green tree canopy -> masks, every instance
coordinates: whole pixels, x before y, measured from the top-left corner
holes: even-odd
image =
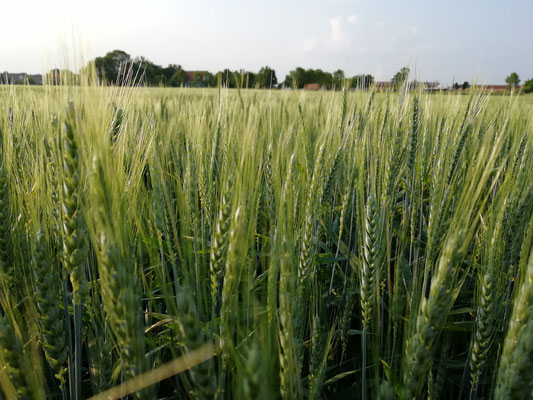
[[[179,87],[183,86],[189,81],[189,77],[187,73],[180,67],[174,72],[174,73],[171,78],[170,83],[171,86],[175,87]]]
[[[203,81],[205,82],[205,86],[208,87],[217,87],[217,83],[218,84],[216,75],[213,74],[209,72],[206,72],[203,77]]]
[[[522,89],[525,93],[532,93],[533,91],[533,78],[524,82]]]
[[[350,84],[352,88],[364,89],[368,89],[373,83],[374,82],[374,78],[371,74],[368,74],[364,75],[357,75],[351,78],[351,80]]]
[[[396,73],[392,79],[392,84],[395,89],[397,89],[403,85],[405,83],[409,76],[410,70],[408,67],[403,67]]]
[[[182,69],[181,65],[171,64],[170,63],[167,67],[162,69],[162,72],[165,78],[166,82],[168,82],[169,83],[172,77],[175,73],[177,71],[181,69]]]
[[[339,69],[332,73],[332,84],[335,89],[339,89],[343,87],[345,82],[345,74],[343,70]]]
[[[266,66],[261,68],[259,72],[256,75],[256,82],[260,88],[270,88],[274,86],[278,83],[275,71],[268,66]]]
[[[233,73],[233,80],[232,84],[236,85],[233,87],[247,88],[251,88],[255,87],[256,83],[256,75],[252,72],[242,69]]]
[[[125,52],[121,50],[116,50],[109,52],[103,57],[97,57],[95,60],[95,68],[97,73],[101,79],[105,79],[109,83],[120,83],[118,81],[120,74],[121,68],[125,67],[125,65],[131,61],[130,55]]]
[[[305,71],[302,67],[297,67],[296,69],[289,72],[285,79],[285,86],[290,87],[302,88],[305,83]]]
[[[290,87],[294,86],[297,88],[303,88],[307,84],[318,83],[321,87],[330,89],[332,86],[333,80],[333,76],[331,73],[322,71],[321,69],[304,69],[299,67],[294,70],[290,71],[288,75],[286,76],[284,84]]]
[[[170,64],[166,67],[160,66],[141,56],[133,58],[127,53],[121,50],[114,50],[101,57],[97,57],[94,61],[96,73],[101,80],[110,84],[130,84],[132,81],[123,81],[123,79],[133,79],[149,86],[168,86],[179,87],[187,84],[196,87],[215,87],[219,85],[231,88],[273,88],[279,83],[275,70],[268,65],[261,68],[257,73],[244,70],[233,71],[226,69],[215,74],[205,71],[195,71],[194,74],[188,73],[179,64]],[[343,70],[339,69],[332,73],[318,69],[306,69],[298,67],[285,76],[284,85],[290,87],[302,88],[307,84],[319,84],[323,89],[342,88],[346,83],[350,83],[352,87],[367,88],[375,81],[372,75],[358,75],[348,80]],[[394,76],[400,81],[405,80],[409,73],[409,68],[404,68],[400,71],[403,75]],[[131,68],[131,75],[126,68]],[[84,68],[90,69],[90,65]]]
[[[142,75],[145,83],[149,86],[163,85],[167,84],[165,77],[164,69],[160,66],[155,64],[147,59],[141,56],[136,58],[133,63],[135,72],[136,70],[142,71]]]
[[[505,81],[511,89],[513,89],[518,86],[520,81],[519,76],[516,72],[512,72],[506,79]]]
[[[191,82],[191,86],[198,87],[203,87],[207,86],[204,81],[204,74],[198,71],[197,71],[193,73],[193,76]]]

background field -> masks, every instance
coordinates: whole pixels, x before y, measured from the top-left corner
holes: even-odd
[[[49,87],[35,88],[0,86],[0,386],[6,398],[87,398],[141,374],[141,389],[131,395],[135,398],[284,398],[520,398],[531,397],[533,350],[533,96],[452,95],[402,91],[398,93],[271,91],[264,90]],[[167,380],[142,374],[183,356],[177,363],[202,362]]]

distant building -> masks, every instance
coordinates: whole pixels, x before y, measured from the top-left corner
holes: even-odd
[[[510,88],[508,85],[476,85],[473,87],[469,87],[465,90],[482,90],[491,91],[497,93],[499,93],[508,92]],[[521,87],[522,86],[515,86],[514,89],[515,91],[519,91]],[[454,90],[459,91],[463,91],[462,87],[457,87],[459,88],[454,88]]]
[[[188,76],[188,80],[184,85],[185,87],[189,87],[193,86],[193,82],[195,77],[195,75],[200,76],[203,78],[208,72],[209,71],[184,71],[187,75]],[[202,85],[201,83],[200,86]]]
[[[483,87],[488,90],[499,91],[503,91],[508,89],[508,86],[506,85],[487,85]]]
[[[32,74],[34,75],[23,73],[12,73],[4,72],[0,74],[0,84],[23,84],[28,83],[32,85],[42,85],[42,75],[38,74]]]
[[[305,84],[303,88],[305,90],[319,90],[321,89],[321,85],[318,83],[307,83],[309,84]]]
[[[388,81],[381,81],[376,83],[376,88],[380,90],[388,90],[393,88],[392,82]]]
[[[508,91],[509,90],[509,86],[507,85],[486,85],[481,87],[491,91],[498,92]],[[520,88],[520,86],[515,86],[514,88],[515,90],[519,90]]]
[[[445,90],[445,89],[442,84],[436,81],[432,81],[434,82],[425,82],[421,83],[422,89],[429,92],[438,91]]]
[[[185,71],[188,77],[188,82],[193,81],[195,73],[196,74],[200,74],[198,75],[203,76],[209,71]]]
[[[24,73],[13,73],[3,72],[0,77],[0,83],[5,84],[20,84],[24,83],[26,78],[26,74]]]
[[[408,84],[408,88],[412,90],[417,89],[421,89],[428,92],[435,92],[443,90],[446,90],[440,82],[434,81],[419,82],[417,81],[409,81]],[[392,81],[381,81],[376,83],[376,89],[381,90],[392,90],[394,87]]]

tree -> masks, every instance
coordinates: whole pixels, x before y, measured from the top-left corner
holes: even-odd
[[[303,68],[299,67],[298,66],[295,70],[291,70],[285,79],[284,84],[287,87],[303,88],[304,84],[306,83],[305,80],[305,72],[306,72]]]
[[[403,67],[396,73],[392,79],[392,84],[393,88],[397,90],[398,89],[405,83],[409,76],[410,70],[408,67]]]
[[[518,86],[520,81],[519,76],[516,72],[513,72],[507,77],[505,81],[508,85],[511,90],[515,90],[513,89]]]
[[[204,77],[205,73],[199,72],[200,71],[195,71],[193,74],[192,80],[191,82],[191,86],[196,87],[203,87],[208,86],[205,84]]]
[[[373,84],[375,80],[374,77],[370,74],[365,74],[363,80],[363,86],[366,90],[367,89]]]
[[[231,84],[235,84],[234,88],[235,87],[244,88],[253,88],[256,83],[256,75],[252,72],[246,71],[243,69],[234,72]],[[229,86],[232,87],[234,86]]]
[[[256,73],[242,69],[235,71],[228,69],[212,74],[206,71],[197,71],[191,76],[184,71],[181,65],[173,64],[163,67],[154,63],[142,56],[131,58],[129,54],[121,50],[113,50],[102,57],[98,57],[91,63],[82,69],[88,76],[93,66],[101,81],[110,84],[128,85],[139,82],[143,83],[149,86],[167,86],[178,87],[187,84],[196,87],[216,87],[220,85],[230,88],[271,88],[277,86],[278,82],[275,70],[268,66],[264,66]],[[298,67],[285,76],[284,85],[288,87],[302,88],[307,84],[318,84],[322,89],[342,88],[348,82],[354,87],[366,89],[372,85],[375,78],[371,75],[358,75],[348,80],[343,70],[339,69],[332,73],[318,69],[306,69]],[[402,68],[393,79],[399,84],[404,82],[409,74],[409,68]]]
[[[125,52],[121,50],[116,50],[109,52],[103,57],[97,57],[95,60],[95,68],[97,73],[101,79],[106,79],[108,83],[121,83],[118,80],[121,70],[125,65],[131,61],[130,55]]]
[[[353,88],[363,89],[367,89],[372,85],[374,81],[374,77],[369,74],[365,74],[367,75],[357,75],[351,78],[350,86]]]
[[[165,78],[166,83],[169,84],[172,77],[178,70],[182,69],[181,65],[173,64],[169,64],[167,67],[162,69],[162,72]]]
[[[339,69],[332,73],[332,84],[335,89],[340,89],[344,86],[345,76],[344,72],[340,69]]]
[[[304,75],[305,79],[304,80],[304,84],[317,83],[323,88],[327,89],[331,89],[333,82],[333,76],[331,73],[322,71],[321,69],[314,70],[310,69],[305,71]]]
[[[524,92],[525,93],[532,93],[533,91],[533,78],[524,82],[522,89]]]
[[[234,74],[231,70],[227,69],[223,69],[225,70],[221,71],[216,74],[218,82],[219,82],[221,86],[231,88],[235,88],[236,86],[236,79],[234,79]]]
[[[248,88],[253,88],[257,86],[257,74],[250,71],[245,71],[244,74],[243,87]]]
[[[206,72],[203,77],[204,82],[206,87],[216,87],[217,85],[217,80],[216,76],[209,72]]]
[[[463,90],[465,90],[469,88],[470,86],[469,82],[468,81],[464,81],[466,82],[463,82],[462,87]]]
[[[261,88],[271,88],[278,84],[276,74],[274,70],[268,66],[264,66],[266,67],[262,67],[256,75],[256,81],[260,89]]]
[[[79,75],[74,74],[73,72],[67,69],[61,70],[57,68],[51,70],[47,73],[43,75],[43,81],[51,85],[79,85]]]
[[[176,87],[180,87],[184,85],[188,82],[189,78],[189,77],[185,71],[180,67],[178,70],[176,70],[172,77],[170,81],[171,86]]]
[[[135,72],[139,71],[141,72],[145,82],[149,86],[166,85],[170,84],[170,79],[172,78],[167,78],[167,75],[173,76],[173,65],[167,70],[156,64],[141,56],[136,58],[133,62],[133,68]]]

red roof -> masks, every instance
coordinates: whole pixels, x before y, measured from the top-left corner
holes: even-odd
[[[509,85],[485,85],[487,86],[483,86],[488,90],[502,91],[507,90],[509,89]],[[515,89],[520,89],[520,86],[515,86]]]
[[[192,81],[195,73],[199,73],[202,76],[206,74],[208,72],[206,71],[185,71],[185,72],[188,76],[188,80],[191,81]]]
[[[321,87],[322,86],[318,83],[307,83],[309,84],[305,84],[303,88],[305,90],[319,90]]]

